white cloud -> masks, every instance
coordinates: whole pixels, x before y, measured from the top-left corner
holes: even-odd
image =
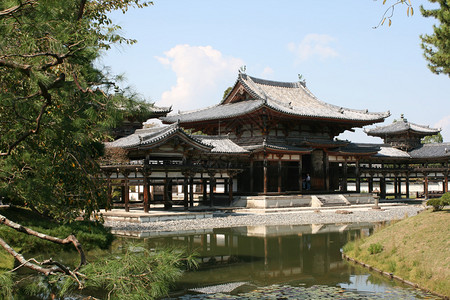
[[[337,51],[330,46],[331,43],[335,41],[335,38],[325,34],[316,34],[312,33],[305,36],[301,42],[297,44],[292,42],[288,44],[288,49],[295,54],[296,58],[296,63],[300,63],[309,59],[314,58],[318,58],[322,60],[336,57],[339,55]]]
[[[439,128],[442,130],[441,133],[443,137],[444,142],[450,142],[450,115],[449,115],[447,116],[446,116],[434,124],[433,128]]]
[[[168,106],[173,105],[173,111],[182,110],[190,110],[207,106],[219,103],[225,89],[234,83],[240,66],[244,65],[243,61],[237,58],[224,56],[220,51],[215,49],[210,46],[193,46],[185,44],[176,46],[164,53],[164,57],[157,57],[158,61],[162,64],[169,66],[175,73],[177,79],[176,84],[169,90],[162,93],[161,100],[155,103],[160,106]]]
[[[261,77],[262,77],[264,78],[269,77],[274,74],[274,70],[273,69],[269,67],[265,67],[262,72]]]

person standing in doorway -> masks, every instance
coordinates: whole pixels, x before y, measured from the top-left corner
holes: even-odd
[[[306,176],[305,180],[306,182],[306,190],[310,190],[311,188],[311,178],[309,172]]]

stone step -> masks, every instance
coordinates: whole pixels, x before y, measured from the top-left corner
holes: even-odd
[[[322,206],[345,206],[350,205],[350,202],[342,195],[318,195],[317,198],[322,202]]]

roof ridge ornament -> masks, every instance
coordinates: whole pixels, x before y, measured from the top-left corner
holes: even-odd
[[[244,65],[239,68],[239,73],[242,74],[246,74],[246,65]]]
[[[299,73],[298,76],[299,83],[304,87],[306,87],[306,80],[303,76],[303,75]]]

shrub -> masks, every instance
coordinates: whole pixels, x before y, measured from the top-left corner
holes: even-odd
[[[450,192],[446,192],[441,198],[431,199],[427,201],[427,205],[431,206],[433,207],[433,211],[438,211],[442,210],[445,206],[450,205]]]
[[[434,198],[436,199],[431,199],[426,202],[427,205],[433,207],[433,211],[437,211],[442,210],[443,206],[440,198]]]
[[[450,192],[445,193],[441,198],[440,198],[442,202],[442,203],[444,206],[449,205],[450,205]]]
[[[369,253],[372,254],[377,254],[382,252],[383,248],[383,246],[379,243],[372,243],[368,248]]]

